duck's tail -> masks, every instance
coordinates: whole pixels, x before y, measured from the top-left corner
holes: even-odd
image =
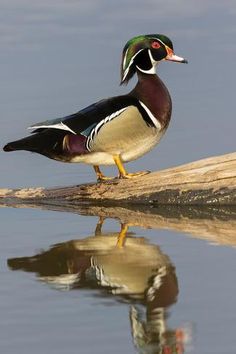
[[[34,151],[36,150],[35,137],[31,136],[16,141],[10,142],[3,147],[3,149],[5,152],[9,152],[17,150],[21,150]]]
[[[66,133],[63,131],[49,129],[42,132],[36,133],[29,136],[16,141],[10,142],[3,147],[3,151],[9,152],[17,150],[24,150],[39,153],[48,156],[52,153],[61,154],[62,150],[63,139]]]
[[[22,150],[23,148],[22,144],[20,143],[22,139],[18,141],[9,142],[11,143],[6,144],[3,148],[4,151],[7,152],[18,150]]]

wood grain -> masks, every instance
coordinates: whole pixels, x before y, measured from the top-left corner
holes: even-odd
[[[89,203],[92,205],[122,205],[126,204],[159,205],[167,204],[178,205],[236,205],[236,152],[228,154],[209,158],[156,172],[137,178],[121,180],[117,179],[107,182],[86,184],[82,185],[53,188],[46,188],[0,189],[0,203],[30,202],[54,204],[63,203],[67,204],[70,203],[77,205],[83,203]]]

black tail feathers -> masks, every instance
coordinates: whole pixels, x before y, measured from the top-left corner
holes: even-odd
[[[15,141],[11,142],[7,144],[3,147],[3,150],[7,152],[18,150],[24,150],[33,151],[31,152],[37,151],[37,135],[35,136],[31,136]]]
[[[17,142],[11,142],[7,144],[3,147],[3,151],[8,152],[17,150],[22,149],[18,146]]]
[[[66,133],[65,131],[56,129],[48,129],[41,132],[33,134],[29,136],[22,139],[16,141],[10,142],[3,147],[3,150],[7,152],[18,150],[24,150],[41,154],[50,157],[53,153],[53,155],[62,153],[63,145],[63,140]]]

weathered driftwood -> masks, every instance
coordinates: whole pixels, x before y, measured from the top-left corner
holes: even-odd
[[[86,184],[77,186],[54,188],[38,188],[18,189],[14,190],[8,189],[0,189],[0,203],[25,203],[61,205],[70,203],[74,205],[79,205],[85,202],[91,205],[123,205],[127,204],[158,205],[168,204],[177,205],[236,205],[236,152],[229,154],[205,159],[160,171],[151,173],[140,178],[136,178],[129,180],[120,180],[116,179],[109,182]]]

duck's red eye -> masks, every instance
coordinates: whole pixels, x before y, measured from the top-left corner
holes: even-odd
[[[160,43],[156,41],[154,41],[155,42],[152,42],[151,46],[153,47],[151,48],[157,49],[161,47]]]

